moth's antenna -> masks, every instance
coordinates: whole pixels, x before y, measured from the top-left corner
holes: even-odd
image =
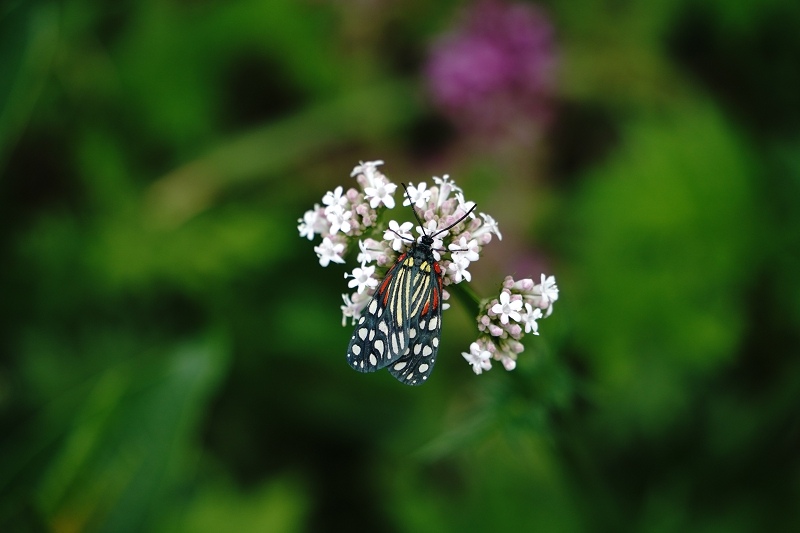
[[[387,231],[391,232],[398,236],[401,239],[405,241],[415,242],[414,240],[404,236],[390,228],[387,228]]]
[[[473,204],[473,206],[461,217],[451,225],[443,229],[436,232],[435,234],[431,235],[432,238],[448,230],[457,225],[470,215],[474,211],[478,204]]]
[[[452,224],[447,227],[442,229],[431,235],[432,238],[438,235],[447,231],[461,222],[466,218],[474,211],[478,204],[474,204],[465,214]],[[401,182],[405,192],[406,197],[409,199],[410,205],[417,221],[418,221],[422,230],[423,234],[425,234],[425,230],[423,221],[420,218],[417,212],[412,199],[405,184]]]
[[[420,218],[417,212],[412,199],[411,198],[407,188],[405,184],[401,182],[401,184],[404,188],[405,194],[409,201],[411,207],[416,219],[419,223],[424,235],[424,223]]]

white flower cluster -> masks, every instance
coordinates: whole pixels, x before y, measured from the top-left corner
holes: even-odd
[[[321,205],[317,204],[298,221],[299,236],[312,240],[318,235],[322,240],[314,249],[323,268],[332,263],[343,263],[346,251],[357,244],[359,266],[344,275],[352,292],[343,294],[342,325],[346,324],[348,317],[354,325],[388,269],[415,241],[413,230],[420,236],[428,235],[434,238],[432,250],[441,267],[444,286],[471,281],[470,264],[478,260],[483,247],[495,237],[502,238],[494,219],[485,213],[471,214],[474,203],[465,199],[462,190],[447,176],[433,178],[433,185],[409,183],[400,209],[412,204],[424,227],[417,226],[412,222],[401,222],[384,216],[385,212],[397,207],[394,196],[398,188],[378,168],[383,161],[360,163],[351,173],[358,185],[344,191],[341,186],[325,194]],[[525,332],[538,335],[537,320],[550,314],[558,293],[554,278],[542,276],[541,284],[534,284],[530,278],[516,282],[510,277],[506,278],[499,298],[486,303],[477,321],[481,337],[470,345],[470,352],[462,354],[477,374],[490,369],[492,359],[501,361],[507,370],[515,368],[517,355],[524,350],[520,340]],[[446,240],[449,259],[440,257],[439,252],[444,250]],[[442,301],[449,299],[448,289],[443,289]],[[456,226],[448,227],[462,219]]]
[[[507,370],[513,370],[516,366],[517,355],[524,350],[521,340],[525,333],[538,335],[538,319],[548,317],[552,312],[554,303],[558,298],[558,290],[554,276],[546,276],[542,274],[540,283],[536,284],[529,278],[516,281],[510,276],[504,280],[503,288],[498,298],[487,302],[483,307],[484,311],[478,318],[478,329],[484,334],[470,345],[470,351],[461,354],[471,364],[474,372],[479,374],[492,368],[491,359],[500,361]]]
[[[382,205],[387,211],[396,208],[394,196],[398,188],[378,168],[383,161],[360,163],[351,173],[360,188],[351,188],[344,192],[340,186],[322,198],[323,207],[317,204],[298,221],[298,230],[301,236],[311,240],[318,234],[323,240],[314,249],[322,266],[333,263],[344,263],[344,256],[349,246],[357,241],[359,251],[357,259],[360,265],[345,275],[353,294],[343,294],[343,325],[348,317],[354,323],[370,299],[383,275],[400,254],[414,242],[412,222],[399,223],[391,218],[386,224],[378,223],[378,210]],[[433,247],[435,257],[443,269],[443,284],[448,285],[472,280],[468,266],[479,259],[482,247],[490,242],[494,236],[502,238],[493,217],[480,212],[480,218],[471,215],[456,226],[435,236]],[[463,191],[446,175],[433,178],[434,185],[429,187],[427,183],[408,184],[408,193],[401,205],[406,206],[413,204],[425,228],[416,227],[418,235],[433,235],[442,228],[446,228],[461,218],[474,206],[474,202],[464,200]],[[438,251],[444,249],[444,240],[449,242],[450,258],[442,260]],[[445,301],[449,296],[444,289],[442,297]]]
[[[302,219],[298,219],[298,229],[300,236],[312,241],[317,234],[322,237],[322,243],[314,248],[322,266],[327,266],[330,262],[344,263],[343,256],[350,238],[361,236],[368,228],[375,225],[377,218],[376,208],[382,204],[394,208],[393,194],[397,186],[388,181],[376,168],[383,161],[376,161],[360,165],[355,169],[363,179],[362,192],[352,187],[343,194],[343,188],[339,186],[325,194],[322,200],[324,207],[316,203],[313,209],[306,212]]]

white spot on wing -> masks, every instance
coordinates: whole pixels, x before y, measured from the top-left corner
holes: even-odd
[[[361,351],[361,347],[359,345],[355,344],[354,344],[351,349],[352,353],[357,356],[359,355]]]
[[[428,370],[429,366],[428,364],[423,363],[418,367],[418,371],[421,373],[425,373]]]
[[[373,299],[370,304],[368,310],[370,314],[375,314],[377,309],[377,300],[375,299]]]
[[[428,329],[432,331],[433,330],[437,327],[438,322],[438,318],[434,316],[434,317],[431,318],[429,322]]]
[[[358,330],[358,335],[362,340],[366,339],[368,332],[367,328],[362,328]]]
[[[375,355],[374,354],[370,354],[370,364],[373,366],[377,365],[377,359]]]
[[[426,345],[423,349],[422,352],[423,357],[427,357],[431,355],[433,351],[431,347]]]
[[[379,339],[377,339],[376,341],[375,339],[373,346],[375,350],[379,355],[383,355],[384,349],[384,344],[383,340]]]
[[[398,371],[403,369],[408,364],[405,362],[399,362],[395,364],[393,368]]]

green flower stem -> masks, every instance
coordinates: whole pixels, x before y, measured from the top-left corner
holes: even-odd
[[[446,287],[449,293],[456,295],[466,307],[470,310],[472,315],[477,317],[480,312],[482,306],[482,302],[478,295],[468,283],[461,283],[457,284],[453,284]]]

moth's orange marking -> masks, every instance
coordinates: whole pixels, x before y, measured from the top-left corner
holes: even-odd
[[[384,294],[395,272],[391,271],[387,276],[386,276],[378,290],[379,294]],[[398,258],[397,263],[401,262],[406,256],[405,252]],[[387,302],[386,297],[389,297],[387,292],[384,300],[384,304]]]
[[[382,283],[381,287],[380,287],[378,292],[382,294],[385,292],[388,285],[391,279],[391,276],[387,276]]]
[[[433,289],[433,299],[432,306],[430,300],[425,303],[421,312],[421,316],[425,315],[432,309],[436,310],[439,306],[439,293],[442,289],[442,279],[441,274],[436,276],[436,281],[438,285],[438,291]],[[438,264],[434,262],[434,269],[437,274],[440,274],[441,270]]]

